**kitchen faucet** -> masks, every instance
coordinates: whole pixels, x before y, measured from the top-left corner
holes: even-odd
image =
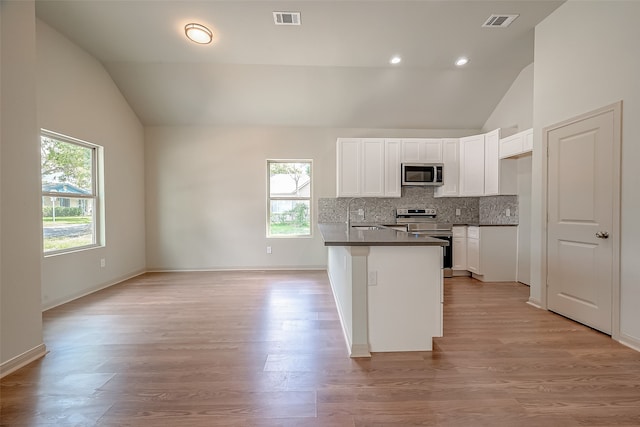
[[[346,222],[347,226],[347,233],[349,233],[351,226],[351,204],[354,200],[358,200],[358,199],[363,201],[363,220],[364,218],[364,208],[366,205],[366,200],[363,198],[359,197],[355,197],[350,199],[347,203],[347,218]]]

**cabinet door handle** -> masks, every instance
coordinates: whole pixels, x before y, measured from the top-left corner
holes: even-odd
[[[609,233],[605,231],[600,231],[595,234],[597,238],[603,239],[607,239],[609,237]]]

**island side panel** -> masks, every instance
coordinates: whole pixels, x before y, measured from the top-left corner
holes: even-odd
[[[372,352],[404,351],[432,351],[432,338],[442,336],[442,262],[443,252],[441,246],[408,246],[402,247],[372,246],[368,260],[369,281],[368,292],[369,343]],[[377,276],[376,285],[371,284],[372,272]]]
[[[353,340],[352,309],[352,286],[351,279],[352,275],[351,268],[351,255],[346,247],[342,246],[328,246],[328,266],[327,270],[338,312],[348,348],[351,349]]]

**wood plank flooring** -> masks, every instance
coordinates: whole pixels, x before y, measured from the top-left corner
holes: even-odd
[[[528,287],[514,283],[483,283],[465,277],[446,280],[444,337],[436,340],[433,352],[377,353],[370,359],[349,359],[326,272],[216,272],[147,274],[43,313],[45,340],[50,354],[0,381],[0,426],[366,426],[640,426],[640,354],[595,331],[554,314],[527,306]]]

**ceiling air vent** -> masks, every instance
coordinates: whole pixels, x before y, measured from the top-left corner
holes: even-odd
[[[300,12],[273,12],[274,21],[275,25],[301,25],[301,21]]]
[[[482,27],[497,28],[503,28],[507,27],[519,16],[518,14],[510,15],[499,15],[493,14],[486,20]]]

